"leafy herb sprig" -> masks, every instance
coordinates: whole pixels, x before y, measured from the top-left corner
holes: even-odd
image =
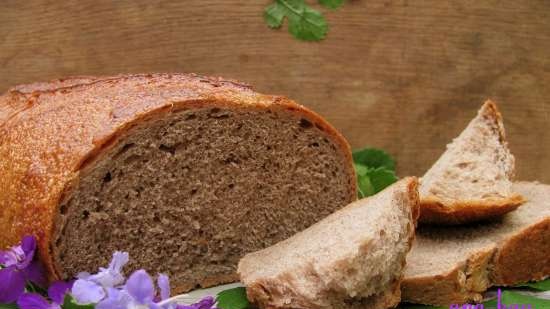
[[[318,41],[324,39],[328,31],[328,25],[323,14],[306,4],[304,0],[274,0],[264,11],[264,19],[268,26],[275,29],[281,28],[283,24],[285,17],[288,19],[288,28],[290,33],[297,39],[307,41]],[[319,0],[320,4],[330,9],[335,9],[339,7],[343,4],[344,0]]]
[[[373,148],[365,148],[353,152],[353,159],[356,173],[358,190],[358,197],[361,198],[373,195],[381,191],[385,188],[398,180],[398,179],[395,173],[395,162],[391,156],[382,150]]]

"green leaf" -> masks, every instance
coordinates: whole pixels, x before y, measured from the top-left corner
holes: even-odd
[[[216,307],[222,309],[245,309],[250,307],[250,304],[246,296],[246,290],[243,286],[231,289],[225,290],[219,293],[216,298],[217,303]]]
[[[297,39],[308,41],[316,41],[324,39],[328,30],[328,26],[324,17],[321,13],[313,9],[306,4],[304,0],[276,0],[264,10],[264,19],[270,28],[281,28],[284,18],[287,17],[289,21],[289,32]]]
[[[374,193],[377,193],[381,191],[398,180],[398,179],[393,170],[390,170],[384,167],[380,167],[375,169],[370,169],[368,173],[366,174],[369,178],[374,190]]]
[[[521,305],[525,305],[530,304],[533,309],[546,308],[550,308],[550,300],[539,298],[532,296],[522,294],[506,290],[502,292],[501,300],[501,304],[509,305],[516,304]],[[487,307],[496,308],[498,304],[496,299],[485,302],[484,301],[484,305],[487,309]]]
[[[331,9],[335,9],[341,6],[344,2],[344,0],[319,0],[319,3]]]
[[[364,165],[357,163],[354,164],[355,171],[358,176],[364,176],[368,172],[369,168]]]
[[[357,175],[357,179],[358,195],[359,198],[362,198],[373,195],[375,194],[375,190],[371,182],[371,180],[369,176],[365,174],[366,175],[359,176],[361,175]]]
[[[517,304],[519,309],[523,304],[526,308],[529,303],[533,309],[546,308],[550,308],[550,300],[540,298],[533,296],[526,295],[506,290],[502,292],[501,299],[501,304],[507,305],[508,307],[513,304]],[[433,306],[425,305],[405,304],[401,304],[395,309],[449,309],[451,306]],[[483,305],[485,309],[492,309],[497,308],[498,303],[497,298],[489,301],[484,302]],[[456,304],[461,305],[460,308],[462,308],[462,304]]]
[[[18,309],[19,307],[15,304],[0,304],[0,309]]]
[[[267,7],[264,12],[264,18],[269,27],[274,28],[280,28],[282,25],[286,12],[283,6],[280,5],[276,2]]]
[[[361,198],[373,195],[381,191],[398,180],[397,175],[396,177],[395,172],[384,167],[370,168],[360,164],[354,164],[357,176],[358,193],[358,197]]]
[[[89,304],[83,305],[76,303],[76,302],[73,297],[67,294],[64,299],[64,301],[62,307],[64,309],[94,309],[95,307],[95,305],[93,304]]]
[[[518,285],[516,286],[519,287],[527,287],[541,291],[550,291],[550,279],[547,279],[547,280],[536,282],[531,282]]]
[[[37,293],[41,295],[46,296],[47,294],[47,290],[31,282],[27,282],[26,289],[28,292],[32,292]]]
[[[393,183],[398,180],[397,176],[395,174],[395,162],[391,157],[391,156],[382,150],[373,148],[365,148],[353,152],[354,167],[357,175],[358,191],[358,198],[374,195]]]
[[[289,31],[295,38],[307,41],[318,41],[324,39],[328,30],[328,25],[323,15],[319,12],[305,5],[301,14],[297,16],[293,15],[289,18],[290,22],[289,27]]]
[[[361,164],[368,167],[373,168],[384,167],[390,170],[395,170],[395,162],[389,154],[382,150],[374,148],[364,148],[352,152],[353,159],[356,164]]]

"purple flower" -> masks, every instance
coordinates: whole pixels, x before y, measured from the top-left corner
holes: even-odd
[[[79,278],[74,284],[71,291],[74,298],[80,304],[98,303],[107,296],[107,289],[119,286],[123,284],[125,279],[122,273],[122,269],[129,259],[128,253],[116,251],[113,255],[113,257],[108,267],[106,268],[101,267],[98,273],[93,275],[86,273],[80,273],[77,277]]]
[[[129,254],[126,252],[122,252],[116,251],[113,255],[111,262],[107,268],[100,267],[98,273],[94,275],[90,275],[89,273],[81,273],[76,276],[80,279],[83,279],[94,282],[100,285],[105,288],[118,286],[124,283],[125,278],[121,271],[124,266],[128,263],[129,259]]]
[[[61,309],[61,304],[63,303],[65,296],[71,288],[73,282],[66,282],[58,281],[51,285],[48,291],[48,297],[53,301],[50,303],[42,296],[38,294],[34,293],[26,293],[21,295],[17,301],[17,303],[20,309]]]
[[[198,302],[194,304],[190,305],[179,305],[175,308],[177,309],[216,309],[215,305],[215,301],[213,297],[209,296],[207,296]]]
[[[32,236],[24,236],[20,245],[15,246],[8,250],[4,251],[0,251],[0,263],[4,268],[0,269],[0,303],[11,303],[16,302],[20,295],[24,293],[26,282],[30,281],[42,287],[45,285],[45,278],[43,274],[43,270],[41,265],[37,260],[33,260],[36,249],[36,239]]]
[[[155,296],[155,289],[153,281],[149,275],[145,270],[137,270],[128,279],[123,289],[118,290],[114,288],[108,289],[107,297],[96,305],[96,309],[126,308],[159,309],[161,308],[154,302]]]

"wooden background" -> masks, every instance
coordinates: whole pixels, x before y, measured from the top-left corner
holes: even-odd
[[[550,74],[550,1],[429,0],[406,1],[349,0],[342,9],[327,13],[330,25],[329,37],[321,43],[306,43],[295,40],[285,31],[268,30],[262,19],[263,9],[270,1],[217,0],[141,1],[27,1],[7,0],[0,4],[0,92],[13,85],[71,75],[96,74],[103,75],[127,72],[178,71],[222,76],[250,83],[259,91],[286,95],[317,111],[340,129],[354,147],[370,145],[385,149],[397,158],[399,173],[421,175],[443,151],[445,144],[458,134],[486,98],[493,98],[499,103],[503,112],[512,150],[516,154],[519,178],[550,182]]]

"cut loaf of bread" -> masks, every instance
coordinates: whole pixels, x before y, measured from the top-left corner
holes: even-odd
[[[374,196],[357,201],[334,213],[316,224],[292,237],[266,249],[246,255],[239,263],[238,272],[243,283],[246,287],[249,300],[263,308],[358,308],[381,309],[395,306],[400,300],[400,283],[406,255],[410,248],[418,215],[418,202],[417,179],[407,177]]]
[[[39,237],[39,253],[52,279],[69,278],[81,271],[92,271],[107,264],[114,250],[129,251],[131,258],[128,271],[141,266],[153,273],[168,272],[177,291],[237,280],[236,263],[246,253],[261,249],[289,237],[356,199],[356,184],[349,146],[342,136],[320,116],[284,97],[263,95],[235,82],[184,74],[150,74],[99,78],[83,77],[15,87],[0,98],[0,247],[14,245],[26,233]]]
[[[421,207],[420,222],[447,224],[458,224],[486,219],[499,216],[516,209],[524,202],[523,197],[512,190],[512,178],[514,174],[514,158],[508,148],[501,115],[498,110],[496,104],[488,100],[481,108],[476,116],[459,136],[448,145],[447,149],[434,165],[427,171],[420,181],[420,189]]]
[[[550,276],[550,186],[536,183],[520,182],[513,185],[513,189],[525,196],[528,201],[520,208],[507,214],[493,222],[474,225],[451,227],[437,227],[421,226],[417,231],[416,240],[407,258],[407,264],[402,285],[402,299],[407,302],[435,305],[461,304],[471,301],[481,301],[482,293],[492,286],[508,286],[530,281],[541,280]]]

